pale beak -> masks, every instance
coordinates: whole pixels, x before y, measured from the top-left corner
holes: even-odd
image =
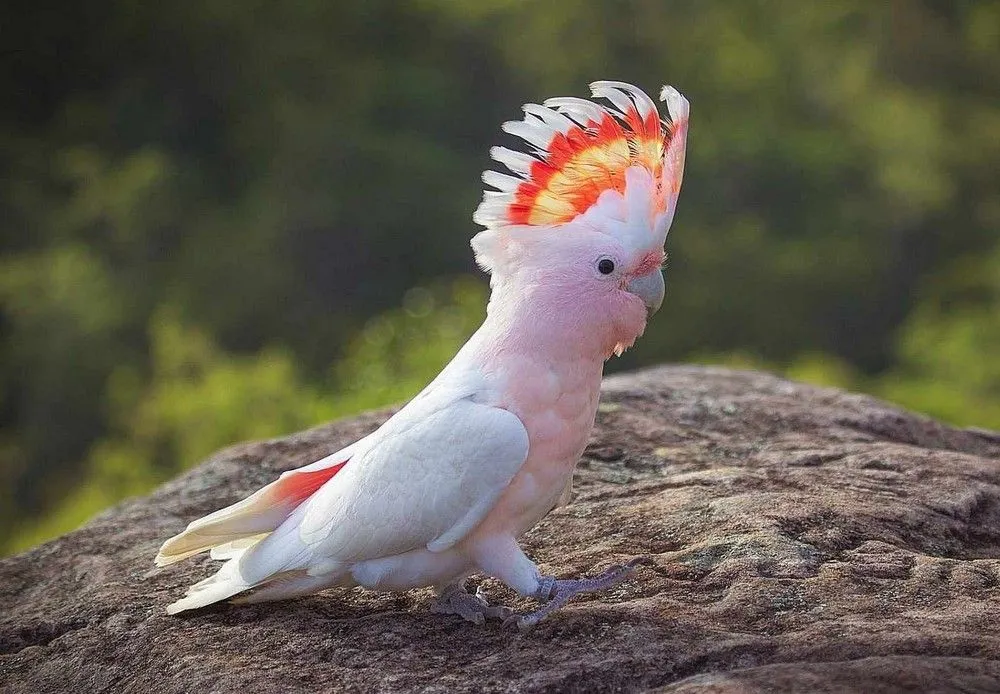
[[[630,281],[626,286],[627,291],[642,299],[647,308],[647,316],[652,316],[661,306],[664,298],[665,290],[665,285],[662,271],[658,268],[646,275],[638,277]]]

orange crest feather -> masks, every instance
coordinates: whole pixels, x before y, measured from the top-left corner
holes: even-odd
[[[504,123],[503,130],[524,140],[531,146],[527,153],[496,146],[491,151],[492,158],[505,166],[513,175],[490,171],[483,173],[483,181],[496,191],[487,190],[473,220],[488,228],[515,225],[547,226],[564,224],[587,212],[607,190],[625,195],[626,171],[637,166],[648,172],[654,183],[649,202],[651,215],[669,221],[679,191],[683,162],[688,113],[688,102],[675,90],[666,86],[660,96],[667,103],[668,119],[661,121],[659,111],[650,97],[634,86],[619,82],[602,81],[591,84],[593,96],[606,99],[610,106],[572,97],[551,98],[542,105],[528,104],[524,106],[525,120]]]

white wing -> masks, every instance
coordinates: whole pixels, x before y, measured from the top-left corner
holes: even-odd
[[[425,546],[432,551],[442,551],[455,544],[483,519],[526,459],[529,445],[527,431],[517,416],[506,410],[475,402],[472,395],[445,388],[416,399],[368,440],[371,444],[357,451],[341,472],[310,499],[298,532],[315,559],[328,558],[338,562],[352,562],[394,555]]]

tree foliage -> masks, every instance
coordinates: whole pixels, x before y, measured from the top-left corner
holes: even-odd
[[[17,546],[69,526],[114,499],[144,489],[227,442],[279,433],[409,395],[419,388],[472,328],[484,291],[470,279],[442,288],[435,281],[476,273],[467,243],[489,148],[499,137],[498,123],[518,116],[517,104],[556,94],[581,94],[593,78],[626,79],[652,90],[669,81],[689,96],[693,107],[687,174],[669,250],[667,303],[638,346],[612,368],[712,355],[742,355],[797,376],[861,387],[958,423],[997,427],[1000,189],[1000,2],[725,0],[658,2],[371,0],[177,4],[14,0],[5,13],[5,59],[0,66],[0,361],[0,544],[17,534]],[[36,522],[55,508],[55,519],[29,535]]]

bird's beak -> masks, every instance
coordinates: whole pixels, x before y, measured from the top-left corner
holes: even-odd
[[[654,271],[642,276],[632,279],[626,286],[627,291],[642,299],[647,308],[647,315],[651,316],[661,307],[666,289],[662,272],[658,266]]]

